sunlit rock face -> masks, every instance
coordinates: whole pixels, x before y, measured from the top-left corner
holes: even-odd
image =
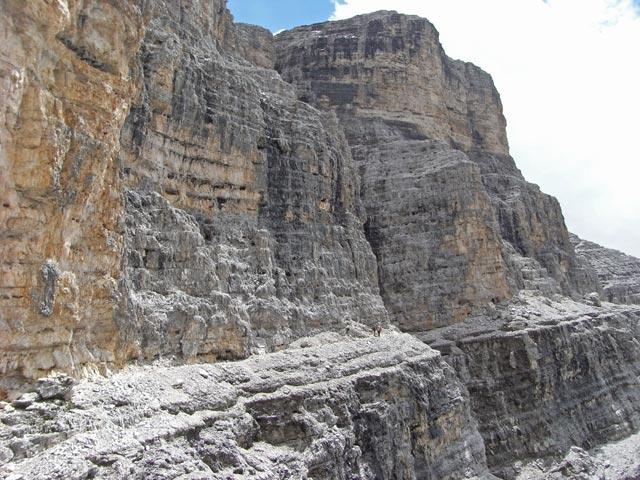
[[[2,24],[3,119],[2,126],[2,273],[0,361],[3,389],[58,369],[80,375],[87,369],[119,366],[130,360],[176,355],[185,359],[243,358],[251,352],[280,348],[304,333],[342,327],[346,322],[385,323],[388,317],[379,294],[375,258],[361,228],[364,220],[351,154],[335,119],[297,100],[292,86],[282,81],[273,69],[272,35],[256,26],[235,26],[223,0],[181,3],[144,1],[124,5],[100,2],[4,2]]]
[[[335,119],[297,100],[292,86],[282,81],[274,70],[266,68],[273,64],[271,34],[257,27],[233,25],[222,1],[193,4],[188,12],[169,4],[150,2],[144,6],[146,31],[140,54],[140,91],[122,132],[121,160],[125,186],[125,240],[123,282],[127,303],[124,309],[125,343],[131,357],[152,358],[162,355],[181,355],[188,359],[237,358],[282,347],[301,335],[346,326],[346,322],[385,323],[387,314],[379,295],[375,259],[362,231],[363,216],[350,152]]]
[[[118,156],[120,131],[138,87],[132,76],[143,34],[142,18],[137,8],[126,2],[76,1],[3,1],[0,22],[0,105],[0,237],[0,394],[28,378],[36,378],[55,368],[80,374],[86,366],[118,363],[117,341],[120,333],[116,312],[121,296],[118,286],[122,265],[123,231],[121,220],[124,209]]]
[[[558,202],[524,180],[509,154],[501,102],[490,76],[473,65],[448,58],[440,45],[436,29],[425,19],[388,12],[380,12],[347,20],[297,28],[277,35],[277,68],[284,78],[297,86],[300,99],[336,113],[344,129],[362,180],[361,196],[367,212],[366,231],[378,260],[382,295],[395,322],[406,331],[421,331],[459,321],[494,297],[507,298],[515,291],[528,286],[520,271],[522,257],[534,263],[551,290],[575,295],[597,290],[595,274],[575,257]]]

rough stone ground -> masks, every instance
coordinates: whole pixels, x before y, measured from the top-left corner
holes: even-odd
[[[345,338],[331,333],[320,338],[304,339],[290,349],[237,362],[174,367],[160,363],[153,366],[131,367],[108,378],[87,379],[75,387],[69,401],[58,399],[44,402],[34,391],[0,410],[0,477],[13,480],[106,478],[111,479],[328,479],[429,479],[495,478],[487,472],[482,441],[470,413],[468,394],[439,354],[409,335],[387,331],[379,338],[356,332],[361,338]]]
[[[568,478],[590,480],[637,480],[640,476],[640,432],[618,442],[614,442],[601,447],[588,451],[575,447],[560,461],[547,466],[542,462],[533,462],[526,465],[516,480],[558,480]]]
[[[492,478],[486,469],[484,447],[472,415],[480,422],[480,432],[501,478],[524,480],[552,480],[569,479],[630,480],[640,476],[640,433],[590,450],[571,445],[563,435],[576,426],[593,428],[611,410],[623,420],[616,425],[618,438],[638,425],[632,395],[637,363],[623,337],[633,344],[639,306],[602,303],[592,294],[580,303],[561,296],[545,297],[536,292],[522,292],[517,298],[488,309],[486,316],[423,335],[423,339],[442,351],[471,391],[471,399],[439,355],[411,336],[386,328],[381,338],[374,338],[364,325],[352,321],[343,332],[330,332],[298,340],[283,352],[253,357],[243,362],[174,366],[166,359],[151,366],[134,366],[108,378],[99,377],[83,381],[71,394],[65,376],[51,376],[12,404],[0,403],[0,478],[15,480],[60,478],[290,479],[478,478]],[[557,343],[556,348],[566,354],[549,370],[545,331]],[[485,388],[488,384],[492,391],[501,395],[503,411],[493,410],[500,421],[484,423],[493,397]],[[542,415],[553,430],[540,432],[527,422]],[[571,392],[571,402],[579,406],[568,416],[559,406],[565,404],[566,390]],[[553,402],[543,404],[536,394],[553,391]],[[603,443],[598,434],[586,429],[588,442]],[[568,451],[562,460],[553,459],[548,450]],[[496,456],[493,448],[512,449],[504,457]],[[527,435],[505,437],[505,427]],[[593,378],[579,372],[594,371],[598,384],[588,383]],[[519,391],[527,392],[528,403],[516,398]],[[605,338],[607,348],[589,348]],[[465,355],[475,360],[460,368]],[[626,364],[618,360],[631,353]]]

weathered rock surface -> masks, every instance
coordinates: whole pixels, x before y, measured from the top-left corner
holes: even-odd
[[[449,148],[440,141],[392,141],[366,154],[366,166],[361,168],[363,196],[368,214],[365,231],[378,260],[381,293],[394,322],[404,331],[421,331],[463,320],[475,309],[486,304],[494,296],[507,297],[509,293],[496,225],[478,170],[464,154]],[[389,163],[390,158],[399,160],[403,165]],[[449,182],[453,182],[461,188],[451,189]]]
[[[377,257],[382,296],[395,322],[407,331],[421,331],[464,319],[476,305],[484,304],[493,297],[509,295],[498,227],[489,198],[483,186],[479,169],[462,150],[453,150],[448,141],[453,136],[461,145],[471,138],[468,105],[451,92],[445,79],[458,72],[460,64],[443,64],[444,55],[437,40],[437,33],[427,20],[385,12],[381,12],[344,21],[303,27],[279,34],[276,38],[278,60],[276,66],[284,78],[298,85],[300,97],[316,105],[336,112],[344,129],[361,177],[361,196],[367,212],[366,233]],[[497,109],[494,114],[501,116],[483,123],[495,149],[506,149],[506,138],[496,126],[505,122]],[[446,105],[447,98],[456,103],[457,111]]]
[[[31,1],[0,0],[0,101],[0,238],[0,400],[12,390],[11,403],[0,401],[0,473],[20,478],[304,478],[327,479],[492,478],[487,467],[508,479],[527,471],[521,461],[539,462],[545,475],[599,475],[605,465],[571,446],[587,448],[630,435],[640,428],[638,261],[569,236],[558,203],[522,178],[509,154],[500,100],[489,75],[472,65],[447,58],[429,21],[387,12],[293,30],[276,37],[260,27],[234,24],[223,0],[100,2],[96,0]],[[72,378],[51,371],[81,376],[164,358],[162,365],[135,368],[74,387]],[[420,341],[386,327],[390,316],[398,326],[441,350],[450,366]],[[176,364],[243,358],[258,353],[243,362],[180,366]],[[384,325],[383,338],[371,338],[371,325]]]
[[[517,471],[514,465],[519,461],[555,457],[573,446],[587,449],[629,436],[640,429],[640,308],[603,303],[601,307],[585,305],[560,296],[552,299],[525,292],[511,302],[501,304],[493,317],[480,318],[426,334],[422,338],[443,353],[447,361],[454,367],[469,390],[474,414],[486,445],[488,464],[493,473],[504,478],[512,478]]]
[[[66,400],[70,396],[72,388],[75,383],[74,379],[64,374],[56,373],[40,379],[36,383],[36,391],[40,397],[45,400],[57,399]]]
[[[273,40],[273,36],[269,30],[258,26],[241,23],[234,23],[237,42],[235,51],[239,52],[241,58],[246,59],[250,64],[268,69],[273,69],[275,62],[275,46]]]
[[[185,15],[180,9],[149,1],[144,13],[149,17],[140,57],[143,87],[123,130],[121,159],[126,177],[124,282],[127,299],[124,326],[127,336],[123,343],[132,357],[153,358],[163,354],[205,358],[245,358],[251,351],[280,348],[301,335],[344,326],[346,317],[369,324],[385,322],[387,314],[379,295],[375,259],[363,233],[357,182],[349,150],[334,118],[296,100],[294,89],[265,67],[269,66],[272,46],[270,33],[255,27],[233,25],[222,1],[209,1]]]
[[[520,257],[533,259],[564,294],[581,294],[597,290],[595,274],[575,256],[558,202],[524,180],[509,154],[501,102],[490,76],[472,64],[449,59],[441,48],[435,28],[425,19],[388,12],[380,12],[347,20],[307,26],[281,33],[276,37],[277,57],[276,67],[285,79],[297,85],[301,99],[338,114],[362,177],[362,198],[367,211],[367,234],[377,257],[382,295],[395,322],[407,331],[425,330],[459,321],[494,297],[506,298],[526,284],[516,265]],[[502,249],[503,238],[509,247]]]
[[[246,357],[250,352],[279,348],[302,335],[344,326],[347,319],[370,324],[387,322],[387,314],[379,294],[375,259],[363,233],[358,186],[349,149],[334,117],[297,101],[293,88],[268,67],[274,63],[271,34],[257,27],[234,25],[223,0],[174,3],[147,1],[117,6],[94,2],[7,2],[3,2],[3,76],[2,169],[7,172],[2,178],[2,276],[0,302],[0,392],[57,369],[79,376],[89,369],[119,367],[131,359],[172,355],[205,359]]]
[[[533,462],[527,465],[518,476],[516,480],[558,480],[567,478],[585,480],[632,480],[640,477],[640,433],[626,439],[616,442],[588,451],[575,447],[571,448],[570,452],[562,459],[549,465],[542,462]]]
[[[39,377],[56,368],[79,374],[85,365],[98,365],[115,362],[119,329],[115,313],[119,296],[117,282],[121,274],[122,229],[119,223],[123,210],[118,161],[120,131],[137,87],[130,77],[143,32],[140,12],[129,2],[104,2],[91,0],[50,2],[2,0],[0,23],[0,229],[0,396],[26,379]]]
[[[571,239],[577,253],[585,258],[597,273],[601,285],[603,298],[609,302],[620,303],[640,304],[640,259],[615,250],[606,248],[572,234]]]
[[[245,361],[202,366],[132,368],[103,381],[85,382],[75,388],[70,406],[43,401],[26,410],[0,411],[0,447],[10,461],[0,468],[0,473],[16,479],[120,478],[281,479],[436,479],[493,478],[486,469],[482,442],[470,413],[468,396],[452,369],[434,351],[407,334],[359,339],[334,338],[334,343],[254,357]]]

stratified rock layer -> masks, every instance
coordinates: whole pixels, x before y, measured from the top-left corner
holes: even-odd
[[[279,348],[304,334],[344,326],[346,321],[384,324],[388,317],[379,294],[375,259],[362,231],[362,212],[350,152],[334,118],[296,100],[294,89],[269,68],[273,63],[271,35],[262,28],[233,24],[223,0],[174,3],[146,1],[116,6],[88,0],[80,2],[3,2],[3,77],[2,168],[2,276],[0,302],[0,393],[55,369],[81,376],[87,369],[121,366],[130,359],[174,355],[206,359],[246,357],[250,352]]]
[[[520,461],[564,455],[575,444],[585,448],[625,436],[639,428],[638,308],[600,302],[637,303],[637,261],[575,239],[576,256],[556,201],[525,181],[509,155],[500,100],[490,77],[475,66],[446,58],[433,25],[423,19],[386,12],[284,32],[276,41],[262,28],[234,24],[223,0],[107,2],[1,0],[0,221],[0,401],[0,411],[0,464],[26,478],[350,478],[489,478],[483,446],[487,444],[490,469],[508,478],[518,474]],[[293,342],[298,348],[230,364],[136,369],[72,389],[73,379],[61,373],[33,382],[55,369],[80,377],[138,360],[168,358],[177,363],[237,359],[285,348]],[[408,335],[387,336],[388,313],[399,326],[442,350],[472,396],[435,353]],[[343,342],[334,332],[365,336],[380,322],[384,337]]]
[[[294,89],[268,68],[273,48],[269,32],[245,25],[235,27],[221,0],[192,5],[189,15],[171,5],[150,1],[143,12],[148,19],[140,56],[142,89],[123,130],[121,159],[126,177],[124,284],[128,302],[125,311],[128,337],[122,341],[132,357],[152,358],[161,355],[208,358],[240,358],[254,352],[280,348],[301,335],[344,326],[347,319],[370,324],[385,322],[387,314],[379,296],[375,259],[363,234],[358,188],[349,150],[334,118],[296,100]]]
[[[571,239],[577,253],[585,258],[595,269],[602,286],[603,298],[610,302],[619,303],[640,304],[640,259],[615,250],[606,248],[572,234]]]
[[[99,383],[85,383],[75,388],[70,406],[38,401],[30,409],[0,412],[0,447],[14,457],[4,470],[24,479],[113,478],[292,479],[312,478],[318,480],[375,479],[379,480],[493,478],[486,470],[482,441],[471,418],[467,394],[450,367],[436,353],[409,335],[386,335],[359,340],[332,339],[334,343],[254,357],[241,362],[203,366],[131,369]],[[28,434],[22,426],[32,424]]]
[[[300,97],[338,114],[358,166],[362,184],[361,194],[367,213],[366,233],[377,257],[382,296],[395,322],[406,331],[421,331],[464,319],[476,307],[496,296],[507,297],[509,292],[497,223],[478,168],[463,151],[453,149],[445,140],[455,136],[455,142],[471,147],[470,114],[466,100],[458,95],[473,91],[465,83],[452,92],[446,78],[465,76],[460,64],[443,63],[444,54],[437,40],[437,33],[427,20],[383,12],[346,21],[303,27],[276,36],[278,59],[276,66],[284,78],[298,85]],[[506,150],[506,137],[497,126],[504,123],[500,110],[494,110],[496,117],[485,121],[484,126],[495,150]],[[455,103],[457,109],[448,108]]]
[[[554,300],[524,292],[509,305],[500,305],[494,319],[479,319],[424,335],[424,339],[434,347],[442,351],[446,359],[456,370],[470,392],[473,412],[486,445],[488,464],[493,473],[503,478],[512,478],[517,472],[516,463],[541,458],[553,458],[568,451],[571,446],[589,448],[629,436],[640,429],[640,308],[608,304],[590,306],[557,296]]]
[[[83,366],[116,362],[119,329],[115,312],[119,301],[118,282],[121,274],[122,230],[120,219],[123,212],[122,190],[117,159],[120,133],[137,87],[128,74],[135,63],[143,32],[140,12],[129,3],[86,0],[75,2],[20,1],[2,0],[0,24],[0,105],[0,279],[0,398],[4,389],[15,387],[27,378],[36,378],[55,368],[81,373]]]
[[[380,12],[347,20],[301,27],[277,35],[277,68],[285,79],[297,85],[300,98],[322,108],[335,111],[344,129],[362,178],[362,198],[367,211],[367,234],[377,257],[382,295],[396,323],[407,331],[420,331],[459,321],[494,297],[504,298],[526,286],[518,268],[519,258],[531,258],[554,284],[553,289],[570,295],[598,290],[595,275],[575,256],[558,202],[524,180],[509,154],[501,102],[490,76],[472,64],[448,59],[441,47],[436,29],[425,19],[388,12]]]

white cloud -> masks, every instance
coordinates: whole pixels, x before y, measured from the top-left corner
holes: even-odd
[[[440,32],[441,41],[449,56],[473,62],[491,74],[501,95],[507,120],[511,152],[526,178],[560,200],[569,229],[582,237],[640,257],[640,55],[640,19],[631,0],[491,0],[335,0],[334,20],[378,10],[392,10],[427,17]]]

